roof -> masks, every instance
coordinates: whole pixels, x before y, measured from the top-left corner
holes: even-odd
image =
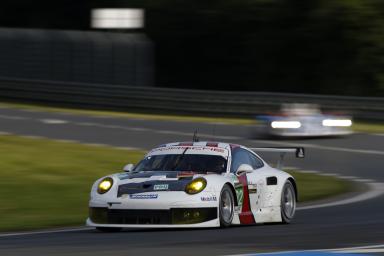
[[[238,145],[220,142],[210,141],[202,141],[196,142],[189,141],[185,142],[176,142],[164,144],[159,146],[160,147],[180,146],[197,146],[212,147],[216,147],[225,149],[229,150],[235,146],[239,146]]]
[[[232,148],[240,146],[238,145],[220,142],[201,141],[199,142],[177,142],[169,143],[161,145],[156,148],[152,149],[147,155],[171,154],[182,154],[188,148],[187,154],[210,154],[217,155],[228,156],[228,155]]]

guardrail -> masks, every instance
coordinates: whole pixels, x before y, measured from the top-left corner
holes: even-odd
[[[122,111],[152,111],[172,113],[237,116],[251,116],[269,111],[276,111],[282,103],[312,103],[319,104],[324,110],[340,111],[347,112],[360,119],[384,120],[384,98],[335,96],[281,93],[253,92],[222,91],[176,89],[152,87],[136,87],[120,85],[77,83],[50,81],[28,80],[0,77],[0,98],[13,101],[32,102],[54,105],[70,106],[81,108],[110,109]]]

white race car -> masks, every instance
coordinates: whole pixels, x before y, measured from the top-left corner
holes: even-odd
[[[131,163],[124,168],[125,172],[110,175],[97,180],[92,187],[89,205],[89,217],[86,222],[88,226],[95,227],[102,231],[117,231],[123,228],[148,227],[146,228],[225,227],[235,224],[248,224],[274,222],[289,223],[294,216],[298,194],[295,179],[288,173],[271,167],[254,152],[263,151],[279,152],[281,156],[288,152],[295,152],[297,157],[304,157],[304,148],[258,148],[250,149],[239,145],[213,142],[166,143],[152,150],[134,167]]]
[[[265,115],[257,116],[257,120],[261,123],[261,133],[265,136],[290,137],[310,137],[333,136],[344,136],[352,133],[351,127],[352,123],[351,117],[334,113],[332,114],[326,114],[321,112],[319,106],[312,104],[283,104],[280,113],[269,115]]]

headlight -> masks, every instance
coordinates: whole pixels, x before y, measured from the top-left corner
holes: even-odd
[[[205,178],[200,177],[195,179],[186,185],[185,190],[186,193],[189,194],[196,194],[200,192],[206,188],[207,182]]]
[[[271,123],[271,127],[274,128],[281,128],[296,129],[301,127],[301,123],[298,121],[274,121]]]
[[[346,127],[350,127],[352,125],[352,121],[348,119],[326,119],[322,121],[323,126],[333,126]]]
[[[113,184],[113,179],[109,177],[102,179],[99,183],[97,188],[97,192],[100,194],[103,194],[109,191]]]

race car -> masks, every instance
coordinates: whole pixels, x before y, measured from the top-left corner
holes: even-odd
[[[125,172],[109,175],[96,181],[92,187],[89,204],[89,217],[86,221],[87,225],[102,231],[118,231],[124,228],[150,228],[227,227],[232,225],[274,222],[290,223],[295,214],[298,191],[295,179],[289,174],[267,164],[256,152],[263,151],[279,153],[281,157],[290,152],[295,153],[297,157],[304,157],[304,148],[248,148],[240,145],[217,142],[177,142],[162,145],[153,149],[135,166],[129,164],[124,168]]]
[[[283,104],[280,113],[265,115],[261,115],[255,118],[262,124],[258,134],[267,137],[310,137],[333,136],[344,136],[352,133],[351,129],[352,123],[351,117],[337,113],[327,113],[329,114],[322,113],[318,105],[314,104],[294,104]]]

